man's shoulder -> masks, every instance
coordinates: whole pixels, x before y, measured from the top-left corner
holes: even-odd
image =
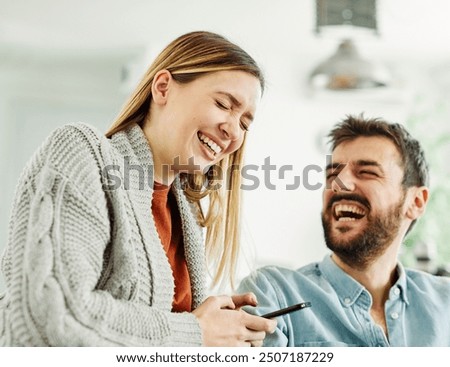
[[[294,279],[309,277],[317,275],[317,271],[319,263],[315,262],[303,266],[296,269],[282,266],[268,265],[260,268],[253,272],[249,277],[256,279],[267,279],[271,281],[281,282],[285,282]]]
[[[450,289],[450,277],[432,275],[432,274],[416,269],[406,268],[405,271],[408,284],[408,287],[416,287],[421,290],[425,292],[429,291],[444,292],[448,294]]]
[[[445,276],[440,276],[436,275],[417,269],[409,268],[405,268],[405,272],[408,279],[412,281],[423,282],[421,281],[428,282],[435,282],[445,284],[450,284],[450,278]]]

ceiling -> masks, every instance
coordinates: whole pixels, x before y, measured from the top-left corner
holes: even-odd
[[[0,54],[23,52],[45,53],[55,55],[85,56],[131,54],[150,46],[160,47],[179,34],[196,29],[205,29],[224,33],[230,37],[248,39],[262,47],[275,47],[281,43],[292,45],[293,38],[300,47],[313,48],[316,39],[313,33],[315,12],[314,0],[188,0],[41,0],[37,1],[21,0],[0,0]],[[406,52],[413,51],[424,57],[450,57],[450,2],[446,0],[378,0],[378,19],[381,38],[385,43],[387,50]]]

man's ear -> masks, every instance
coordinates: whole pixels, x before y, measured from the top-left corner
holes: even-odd
[[[152,88],[152,98],[155,103],[159,105],[165,105],[167,101],[168,92],[173,80],[171,73],[167,70],[163,69],[156,73],[153,79]]]
[[[410,193],[411,197],[409,205],[406,212],[406,215],[409,219],[414,220],[421,216],[424,213],[429,196],[429,189],[424,186],[419,187],[414,187],[410,188],[411,192]]]

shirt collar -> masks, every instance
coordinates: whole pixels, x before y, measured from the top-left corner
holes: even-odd
[[[323,260],[319,265],[319,268],[324,275],[336,291],[337,295],[344,307],[349,307],[353,305],[361,294],[361,293],[367,289],[345,272],[332,260],[331,255],[326,255]],[[400,263],[397,265],[398,279],[390,291],[390,298],[394,297],[397,288],[400,292],[399,295],[406,304],[409,304],[406,292],[406,273],[402,265]]]
[[[406,272],[402,264],[398,262],[397,269],[398,279],[394,285],[391,289],[389,294],[391,299],[394,293],[395,296],[396,289],[399,289],[400,293],[399,295],[406,304],[409,305],[409,301],[407,295],[407,285]]]
[[[359,283],[342,270],[336,263],[332,260],[331,255],[326,255],[322,262],[319,264],[319,268],[324,275],[336,291],[337,294],[343,306],[346,307],[352,306],[365,288]]]

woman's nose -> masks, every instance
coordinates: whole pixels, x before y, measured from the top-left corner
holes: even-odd
[[[220,125],[220,129],[224,136],[228,139],[232,141],[236,141],[237,140],[241,137],[242,131],[238,119],[230,118],[229,121],[225,122]]]

